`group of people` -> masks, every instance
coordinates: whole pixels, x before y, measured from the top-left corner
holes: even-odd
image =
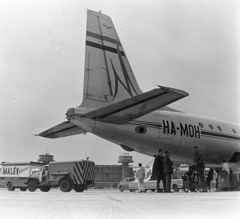
[[[173,169],[172,167],[174,163],[171,161],[170,156],[170,152],[166,151],[165,152],[165,158],[163,155],[163,150],[161,149],[159,149],[158,154],[155,158],[152,169],[152,174],[151,179],[156,179],[157,181],[156,188],[158,193],[161,192],[160,187],[160,185],[159,187],[161,181],[163,182],[164,192],[170,193],[171,191],[171,177],[173,173]],[[136,177],[138,181],[138,183],[139,193],[144,192],[144,185],[145,171],[140,162],[139,164],[139,168],[136,172]]]
[[[171,193],[171,179],[173,172],[173,163],[170,158],[170,153],[169,151],[165,151],[165,158],[163,155],[164,153],[162,149],[158,149],[158,154],[155,158],[152,169],[152,173],[151,180],[157,180],[156,185],[156,189],[157,193],[163,192],[166,193]],[[199,176],[201,180],[201,184],[202,192],[207,192],[207,184],[204,171],[205,171],[205,165],[203,156],[199,151],[198,147],[194,146],[193,148],[195,153],[193,161],[193,165]],[[144,192],[144,185],[145,171],[140,162],[139,164],[139,168],[136,172],[136,177],[138,181],[139,192]],[[163,190],[164,191],[160,190],[160,185],[159,187],[161,180],[163,184]]]

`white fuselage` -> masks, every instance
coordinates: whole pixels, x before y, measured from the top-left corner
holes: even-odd
[[[180,162],[191,163],[193,162],[193,146],[197,145],[204,156],[206,163],[213,164],[213,163],[218,164],[225,160],[230,160],[235,152],[240,152],[240,138],[238,134],[240,131],[240,127],[234,124],[212,119],[179,112],[162,111],[158,110],[125,124],[117,124],[91,120],[87,121],[78,117],[70,120],[73,123],[81,127],[89,127],[88,131],[100,137],[117,144],[130,151],[135,151],[144,154],[152,156],[157,153],[158,149],[169,150],[172,156],[172,160]]]

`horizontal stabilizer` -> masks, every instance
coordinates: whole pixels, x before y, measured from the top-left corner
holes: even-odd
[[[105,122],[123,124],[140,117],[151,112],[167,105],[187,96],[189,94],[184,91],[171,88],[163,87],[158,88],[160,89],[155,89],[151,91],[135,96],[113,104],[90,112],[85,114],[81,115],[81,117],[98,120]]]
[[[58,125],[55,126],[37,135],[38,136],[40,136],[48,138],[58,138],[65,137],[73,135],[82,134],[86,131],[73,124],[67,121],[65,122],[63,122]]]

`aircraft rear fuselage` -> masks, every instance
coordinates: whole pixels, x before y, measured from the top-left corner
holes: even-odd
[[[88,120],[88,124],[91,123],[91,128],[90,132],[100,137],[117,144],[123,147],[125,150],[134,151],[152,156],[157,153],[158,149],[169,150],[172,156],[172,159],[179,162],[192,163],[194,152],[192,148],[197,145],[204,156],[206,163],[220,163],[224,160],[229,161],[236,152],[240,154],[240,138],[236,133],[240,132],[239,126],[230,123],[226,123],[221,121],[193,115],[189,114],[164,111],[158,110],[125,124],[117,124],[98,121]],[[81,117],[74,117],[68,121],[70,121],[77,125],[81,124]],[[84,120],[84,124],[86,125],[86,120]]]

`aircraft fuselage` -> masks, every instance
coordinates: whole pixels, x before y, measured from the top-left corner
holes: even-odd
[[[89,127],[88,131],[98,136],[121,146],[126,150],[133,151],[152,156],[157,153],[158,149],[169,150],[174,161],[189,163],[192,163],[194,153],[192,149],[196,144],[204,156],[206,163],[220,163],[224,160],[230,161],[235,152],[240,153],[240,138],[238,134],[240,130],[239,126],[221,121],[193,115],[179,112],[160,111],[158,110],[125,124],[117,124],[91,120],[87,121],[78,117],[73,117],[70,122],[81,127]]]

